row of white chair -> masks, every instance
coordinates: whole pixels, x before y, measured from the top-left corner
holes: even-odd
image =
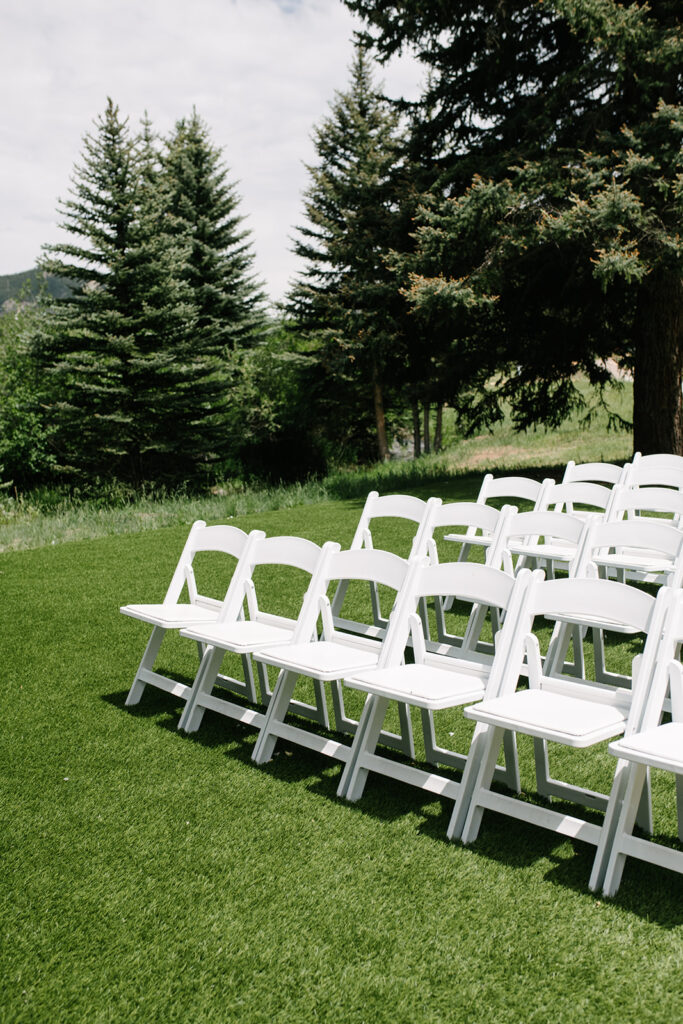
[[[379,550],[340,551],[337,545],[317,546],[297,538],[267,538],[257,530],[248,536],[233,527],[207,527],[201,523],[194,525],[162,606],[127,606],[121,611],[151,623],[154,629],[126,703],[136,704],[148,682],[168,690],[187,701],[179,726],[189,731],[198,728],[205,709],[210,708],[261,728],[253,759],[268,760],[279,735],[296,740],[346,762],[339,795],[358,799],[367,770],[383,770],[407,781],[423,780],[419,769],[376,754],[376,744],[393,745],[413,758],[414,752],[408,705],[421,708],[427,760],[469,768],[473,758],[437,748],[432,717],[434,709],[471,702],[498,692],[504,668],[506,685],[515,687],[522,671],[538,683],[540,666],[526,650],[512,684],[514,651],[519,649],[518,604],[539,585],[539,574],[519,573],[520,584],[496,567],[467,564],[422,565],[433,538],[414,546],[411,563]],[[389,587],[399,594],[388,631],[375,624],[364,636],[341,631],[353,620],[336,621],[326,593],[331,583],[338,582],[336,597],[354,578]],[[651,558],[655,549],[680,566],[680,533],[663,524],[625,524],[614,544],[609,535],[595,534],[598,525],[572,520],[577,549],[575,572],[581,572],[596,548],[642,545]],[[266,564],[295,566],[308,572],[310,580],[297,620],[262,612],[258,605],[253,578],[254,567]],[[192,687],[156,673],[153,667],[164,633],[173,627],[198,643],[203,657]],[[440,610],[444,594],[469,601],[475,608],[459,650],[448,639],[429,640],[425,600],[431,595]],[[223,550],[239,560],[223,603],[198,595],[191,562],[198,551]],[[489,545],[491,563],[506,561],[504,539],[529,533],[561,535],[559,522],[568,523],[573,517],[545,512],[547,523],[507,508],[497,515],[495,543]],[[565,660],[568,618],[560,616],[543,672],[557,684],[576,685],[579,678],[592,693],[602,692],[584,676],[579,633],[573,632],[575,661],[567,678]],[[622,599],[622,592],[603,592],[592,615],[583,596],[576,627],[644,629],[644,618],[620,621],[612,613],[611,603]],[[284,720],[290,708],[329,728],[325,687],[330,683],[337,730],[355,734],[352,745],[325,737]],[[422,787],[458,797],[456,805],[462,818],[464,794],[469,794],[469,775],[459,786],[451,779],[428,772]],[[494,649],[481,653],[482,608],[505,612],[505,620]],[[539,793],[566,796],[564,785],[548,778],[546,739],[536,735]],[[498,773],[511,789],[519,789],[514,732],[501,726],[507,767]],[[341,681],[370,695],[359,725],[345,714]],[[469,502],[445,506],[433,499],[429,511],[435,521],[438,508],[444,525],[468,525]],[[255,658],[265,714],[212,691],[216,684],[257,703],[251,655]],[[304,674],[315,680],[316,705],[302,705],[292,700],[297,677]],[[242,655],[245,680],[218,675],[226,650]],[[401,731],[398,735],[381,731],[388,700],[398,701]],[[272,699],[267,680],[267,664],[274,664],[281,672]],[[415,664],[403,665],[403,650],[411,637]],[[575,584],[593,587],[597,581],[575,579]],[[179,603],[184,582],[190,601]],[[385,515],[390,506],[380,498],[377,505]],[[319,616],[322,620],[322,640],[316,635]],[[459,828],[453,823],[449,833],[455,837]],[[429,684],[426,692],[420,689],[420,679]],[[630,704],[633,698],[621,696],[622,704]],[[366,674],[385,673],[369,681]],[[611,607],[605,622],[604,607]]]

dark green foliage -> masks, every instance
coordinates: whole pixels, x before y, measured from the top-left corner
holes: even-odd
[[[292,330],[288,330],[283,324],[272,324],[264,341],[256,347],[239,349],[229,355],[228,363],[231,373],[231,393],[230,430],[234,455],[234,469],[241,478],[256,478],[270,482],[291,482],[322,474],[339,453],[332,451],[319,421],[320,370],[318,361],[307,350],[311,347]]]
[[[170,233],[188,248],[181,276],[192,290],[197,313],[193,343],[203,354],[222,357],[227,350],[255,343],[264,328],[263,293],[251,275],[253,258],[248,232],[241,227],[244,218],[238,213],[239,200],[235,185],[228,183],[220,151],[211,144],[207,127],[194,110],[190,118],[179,120],[163,154],[161,180]]]
[[[384,405],[402,361],[400,322],[404,306],[395,278],[384,259],[387,250],[398,242],[397,174],[400,136],[398,115],[382,100],[373,83],[369,59],[361,47],[355,53],[349,90],[337,94],[330,113],[313,133],[318,163],[308,168],[312,181],[305,195],[306,225],[299,227],[294,251],[307,262],[307,268],[289,295],[288,309],[300,328],[319,340],[321,362],[325,379],[321,416],[336,423],[339,444],[363,449],[363,436],[374,421],[380,459],[388,455]],[[344,437],[344,421],[352,424],[350,434]]]
[[[0,317],[0,481],[19,490],[51,475],[54,459],[50,447],[52,428],[39,401],[43,382],[40,369],[30,350],[30,336],[36,329],[42,310],[25,302],[22,294],[16,308]]]
[[[580,367],[600,386],[608,377],[595,361],[613,354],[635,367],[635,445],[644,451],[683,451],[681,372],[683,364],[683,256],[680,243],[683,38],[680,5],[665,0],[650,7],[602,0],[516,0],[509,4],[408,0],[399,7],[368,0],[348,0],[348,6],[364,16],[383,58],[406,45],[414,46],[431,71],[414,145],[430,145],[438,154],[442,190],[423,217],[419,257],[413,264],[412,300],[427,325],[455,340],[454,356],[465,369],[463,410],[473,427],[499,414],[498,396],[512,400],[520,426],[561,420],[579,400],[571,375]],[[493,371],[500,373],[496,393],[482,391]],[[470,394],[478,396],[471,414]]]
[[[83,161],[74,172],[71,198],[60,204],[72,242],[48,247],[44,267],[52,273],[81,283],[70,297],[54,306],[33,348],[48,373],[51,383],[46,399],[55,428],[54,442],[59,473],[75,482],[94,477],[171,485],[204,483],[219,474],[231,448],[228,428],[230,399],[226,354],[237,345],[249,342],[258,323],[261,297],[244,275],[251,258],[235,209],[236,201],[205,128],[195,114],[189,123],[181,121],[162,161],[149,122],[144,121],[141,136],[134,137],[112,101],[85,139]]]

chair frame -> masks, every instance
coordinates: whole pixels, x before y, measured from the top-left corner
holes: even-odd
[[[651,675],[665,619],[669,592],[663,589],[657,600],[635,589],[613,581],[594,579],[542,581],[534,580],[529,607],[531,613],[524,643],[528,665],[530,691],[547,690],[552,695],[578,698],[587,708],[600,709],[602,713],[594,718],[593,729],[571,736],[569,730],[535,724],[525,716],[521,698],[529,704],[525,694],[515,691],[520,661],[510,663],[509,672],[501,683],[498,698],[508,697],[508,707],[515,703],[522,711],[499,710],[499,702],[493,698],[465,709],[464,714],[477,722],[470,758],[463,777],[463,791],[469,798],[457,802],[448,829],[448,838],[459,838],[466,844],[476,840],[485,808],[490,809],[596,845],[596,853],[590,884],[593,889],[601,884],[614,828],[614,814],[606,815],[602,825],[547,807],[529,803],[495,792],[490,788],[498,752],[506,729],[533,736],[536,762],[543,758],[544,775],[548,777],[546,753],[543,741],[551,740],[572,747],[586,748],[605,739],[613,738],[628,728],[630,714],[637,714],[638,703]],[[580,623],[584,615],[595,617],[616,607],[622,608],[618,615],[603,623],[604,628],[614,628],[615,622],[644,632],[647,638],[642,655],[634,661],[634,691],[602,686],[594,681],[555,679],[542,669],[538,641],[530,629],[534,614]],[[541,794],[608,811],[609,796],[556,780],[550,780],[548,791]],[[651,827],[649,788],[640,807],[640,818]]]
[[[311,642],[298,634],[296,642],[262,651],[255,655],[255,659],[280,669],[277,681],[251,758],[259,765],[271,759],[278,738],[284,738],[339,760],[346,761],[352,745],[320,735],[284,720],[291,707],[297,679],[300,675],[319,680],[320,684],[332,683],[331,692],[337,730],[342,733],[355,733],[359,724],[345,714],[341,685],[346,670],[334,661],[335,651],[344,652],[361,668],[374,667],[378,662],[385,641],[339,631],[334,621],[331,603],[325,592],[337,580],[356,580],[379,583],[391,587],[396,593],[395,608],[409,568],[409,562],[392,553],[377,549],[357,549],[328,554],[318,581],[317,607],[322,621],[322,638]],[[414,747],[410,717],[406,708],[399,707],[401,734],[382,733],[382,741],[414,758]],[[330,656],[324,668],[311,664],[311,656],[321,656],[321,651]]]
[[[370,771],[416,786],[422,790],[457,800],[462,784],[439,773],[404,764],[376,752],[385,715],[391,701],[404,702],[419,709],[423,723],[428,760],[463,770],[469,755],[436,747],[432,714],[439,709],[457,707],[477,699],[491,688],[495,691],[508,659],[532,573],[523,570],[516,579],[486,565],[455,563],[425,566],[413,565],[399,606],[392,621],[378,669],[347,677],[345,684],[368,694],[360,724],[336,794],[353,802],[361,798]],[[434,594],[454,594],[471,602],[490,604],[506,609],[505,623],[497,635],[495,655],[488,668],[478,661],[467,661],[429,652],[425,645],[420,618],[415,611],[421,598]],[[512,790],[519,792],[520,784],[514,735],[509,733],[505,745],[505,767],[496,768],[496,776]],[[416,665],[403,665],[401,657],[411,633]],[[434,692],[435,676],[440,676],[439,682],[451,688],[450,692]],[[438,758],[428,756],[430,747],[432,752],[438,751]]]
[[[241,572],[233,580],[216,622],[207,627],[182,630],[181,634],[204,645],[205,652],[178,726],[182,731],[195,732],[200,727],[205,711],[209,709],[247,724],[261,726],[263,713],[213,693],[214,686],[218,683],[224,688],[247,698],[253,704],[257,703],[251,657],[265,648],[288,642],[293,636],[308,632],[309,638],[315,627],[315,615],[312,611],[318,591],[321,568],[328,552],[338,550],[340,545],[330,542],[322,548],[310,541],[296,537],[263,537],[251,547]],[[253,574],[258,566],[287,566],[310,573],[310,579],[296,620],[259,609]],[[318,685],[315,689],[316,703],[295,702],[299,714],[329,729],[329,718],[324,691]],[[227,651],[239,654],[242,660],[245,682],[218,673]],[[267,706],[271,698],[266,665],[257,661],[257,668],[261,703]]]
[[[253,531],[248,535],[237,527],[226,525],[208,527],[204,521],[198,520],[192,525],[162,603],[145,605],[124,605],[119,610],[124,614],[151,624],[152,631],[125,701],[127,707],[138,705],[147,685],[152,685],[186,701],[193,687],[155,671],[154,666],[164,638],[169,631],[191,626],[199,621],[212,622],[219,616],[222,601],[198,593],[193,567],[194,555],[206,551],[225,553],[238,559],[230,583],[243,571],[244,560],[252,546],[265,535],[262,531]],[[179,601],[186,587],[189,601],[185,605]],[[198,643],[200,663],[204,654],[204,646]],[[197,609],[206,614],[197,616]]]

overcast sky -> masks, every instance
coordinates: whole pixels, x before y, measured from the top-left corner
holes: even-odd
[[[347,88],[355,21],[340,0],[23,0],[3,5],[0,39],[0,94],[3,98],[0,126],[0,274],[24,271],[34,266],[43,243],[60,240],[56,201],[68,195],[70,174],[81,153],[83,136],[111,96],[135,126],[146,109],[156,129],[165,134],[195,107],[209,127],[213,142],[222,148],[231,181],[236,181],[256,254],[255,267],[272,299],[280,299],[297,268],[289,237],[302,218],[301,194],[308,182],[303,162],[315,160],[310,131],[325,115],[336,90]],[[414,97],[419,91],[420,71],[407,58],[380,72],[388,94]]]

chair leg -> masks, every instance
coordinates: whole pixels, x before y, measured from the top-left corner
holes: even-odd
[[[166,631],[162,626],[154,626],[138,668],[136,674],[125,701],[125,706],[138,705],[147,683],[139,678],[142,671],[151,671],[155,662]]]
[[[624,794],[628,781],[630,764],[623,760],[618,760],[615,774],[596,852],[589,882],[589,887],[593,892],[602,888],[609,859],[613,846],[623,805]]]
[[[631,835],[634,826],[642,789],[646,779],[646,766],[633,763],[629,766],[628,773],[629,777],[617,824],[614,830],[614,837],[603,883],[603,892],[605,896],[613,896],[619,888],[626,860],[626,854],[623,849],[622,837]]]
[[[197,731],[201,724],[206,709],[198,702],[202,694],[210,694],[216,681],[219,670],[225,654],[224,649],[208,646],[195,678],[190,695],[178,723],[178,729],[190,733]]]
[[[279,676],[270,701],[261,729],[251,756],[253,761],[258,764],[266,763],[271,758],[277,739],[277,735],[273,730],[276,725],[284,720],[292,698],[297,680],[296,673],[283,670]]]
[[[549,798],[552,794],[552,788],[550,785],[550,775],[547,740],[534,737],[533,742],[536,779],[536,787],[539,795]]]
[[[448,840],[460,839],[464,844],[475,840],[479,830],[483,809],[476,801],[479,792],[490,787],[496,765],[499,750],[504,738],[504,730],[496,726],[490,726],[478,723],[476,727],[461,784],[461,788],[453,810],[447,831]]]
[[[389,699],[376,695],[372,695],[365,705],[351,752],[338,787],[337,794],[352,802],[357,801],[362,796],[367,779],[368,769],[363,766],[363,755],[374,753],[378,742],[386,712],[389,705]]]
[[[503,739],[503,746],[505,763],[506,785],[512,792],[521,793],[521,783],[516,739],[516,735],[513,731],[506,730]]]

